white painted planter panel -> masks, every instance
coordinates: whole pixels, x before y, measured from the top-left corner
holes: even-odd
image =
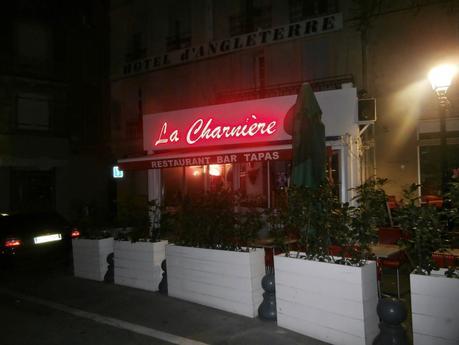
[[[237,252],[168,245],[166,251],[168,282],[168,292],[170,296],[250,317],[256,317],[258,308],[262,301],[263,290],[261,286],[261,280],[265,274],[264,249],[256,249],[249,252]]]
[[[113,237],[102,239],[97,240],[93,239],[73,239],[72,243],[74,274],[77,277],[99,281],[103,281],[108,268],[107,257],[114,249],[113,242],[114,244],[114,240]]]
[[[161,264],[165,257],[165,247],[168,241],[153,242],[143,242],[115,241],[114,247],[115,259],[115,269],[114,278],[115,284],[127,286],[152,291],[157,291],[160,282],[162,278],[162,273]]]
[[[410,279],[412,314],[413,335],[414,345],[421,345],[425,344],[434,345],[448,345],[459,344],[459,279],[448,278],[444,276],[445,269],[432,272],[430,276],[411,274]]]
[[[274,263],[276,280],[277,321],[280,326],[314,338],[336,345],[370,345],[379,332],[378,324],[379,322],[376,310],[378,301],[377,286],[376,263],[371,261],[362,267],[352,267],[285,257],[282,253],[274,257]]]

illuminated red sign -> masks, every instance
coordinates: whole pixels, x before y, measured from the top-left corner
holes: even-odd
[[[196,147],[202,147],[241,144],[265,143],[290,140],[291,136],[284,130],[284,120],[288,111],[295,102],[297,96],[285,96],[268,99],[263,99],[197,108],[180,110],[144,116],[144,149],[148,151],[158,151]]]
[[[274,134],[278,126],[277,120],[273,120],[269,122],[258,120],[257,115],[251,114],[242,123],[233,125],[218,125],[216,121],[212,118],[205,120],[200,118],[193,122],[187,131],[185,137],[186,141],[190,146],[200,142],[211,141],[215,141],[224,138],[239,138],[259,136],[268,136]],[[159,136],[154,145],[156,147],[166,144],[180,141],[181,135],[178,129],[174,129],[168,134],[167,122],[164,122]]]

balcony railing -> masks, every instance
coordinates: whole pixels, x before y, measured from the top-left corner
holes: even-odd
[[[274,97],[297,94],[302,84],[308,82],[314,91],[324,91],[328,90],[341,89],[342,84],[349,83],[354,84],[354,79],[352,75],[342,75],[335,77],[320,79],[302,81],[291,83],[280,84],[264,87],[266,88],[255,88],[233,91],[226,91],[217,93],[216,100],[217,104],[264,98]]]

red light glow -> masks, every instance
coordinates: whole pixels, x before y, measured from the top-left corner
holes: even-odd
[[[78,238],[80,235],[80,233],[78,229],[73,229],[71,233],[71,238]]]
[[[6,240],[4,245],[9,248],[16,247],[20,246],[22,244],[21,240],[17,239],[9,239],[7,240]]]
[[[247,145],[290,141],[292,137],[291,133],[287,133],[285,124],[286,116],[296,101],[297,95],[267,98],[200,107],[183,109],[146,115],[143,117],[144,145],[144,150],[156,153],[169,150],[230,145]]]
[[[217,164],[213,165],[209,165],[209,175],[214,176],[221,176],[222,174],[222,170],[223,170],[221,165],[216,165]]]

